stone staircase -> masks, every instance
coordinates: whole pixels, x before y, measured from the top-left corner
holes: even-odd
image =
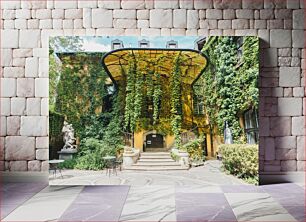
[[[140,158],[139,159],[136,163],[131,166],[123,168],[126,170],[130,170],[149,171],[158,171],[179,170],[188,170],[188,168],[187,167],[183,167],[178,163],[174,161],[171,157],[170,152],[146,152],[140,154]]]

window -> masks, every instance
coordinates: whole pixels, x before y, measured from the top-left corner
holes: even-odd
[[[173,40],[169,41],[168,40],[166,47],[167,48],[177,48],[178,46],[178,42]]]
[[[194,110],[194,114],[197,115],[203,115],[205,114],[204,107],[204,100],[203,96],[194,96],[193,106]]]
[[[247,143],[250,144],[257,144],[259,139],[258,130],[258,114],[257,110],[253,109],[249,110],[244,113],[244,117],[245,131],[247,138]]]
[[[149,48],[149,41],[148,41],[144,39],[140,41],[139,40],[138,44],[140,48]]]
[[[111,43],[112,47],[112,51],[113,50],[119,49],[124,47],[123,44],[123,42],[118,39],[113,40]]]

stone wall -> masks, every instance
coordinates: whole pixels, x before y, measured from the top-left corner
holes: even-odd
[[[253,35],[261,37],[260,107],[260,170],[265,172],[294,171],[300,171],[305,170],[305,115],[306,111],[305,88],[305,59],[304,40],[305,31],[304,16],[304,0],[171,0],[167,1],[159,0],[152,0],[58,1],[15,1],[1,1],[1,115],[0,166],[1,170],[22,171],[42,171],[47,170],[48,148],[48,37],[56,35],[141,35],[148,36],[171,35],[197,35],[201,36],[218,35]]]

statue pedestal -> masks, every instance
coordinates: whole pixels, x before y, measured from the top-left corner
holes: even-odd
[[[66,149],[68,150],[63,150],[62,148],[62,150],[57,152],[59,155],[59,159],[62,160],[69,160],[73,158],[73,157],[77,152],[78,151],[74,149],[72,150],[73,149],[70,150]]]
[[[189,158],[189,154],[188,152],[179,150],[174,148],[174,149],[171,150],[172,153],[175,158],[175,160],[179,162],[179,164],[183,167],[188,167],[189,169],[190,165]]]

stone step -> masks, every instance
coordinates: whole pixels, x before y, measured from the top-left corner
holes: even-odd
[[[141,156],[170,156],[170,153],[168,152],[144,152],[139,155]]]
[[[149,155],[145,156],[140,156],[140,159],[171,159],[171,156],[169,155]]]
[[[128,170],[145,171],[160,171],[177,170],[188,170],[188,168],[187,167],[175,166],[139,166],[133,165],[129,167],[125,167],[124,170]]]
[[[162,162],[160,163],[166,162],[164,163],[169,162],[174,162],[174,160],[170,158],[168,159],[140,159],[136,162]]]
[[[132,166],[182,166],[178,163],[173,161],[174,162],[170,162],[171,161],[167,162],[138,162]]]

